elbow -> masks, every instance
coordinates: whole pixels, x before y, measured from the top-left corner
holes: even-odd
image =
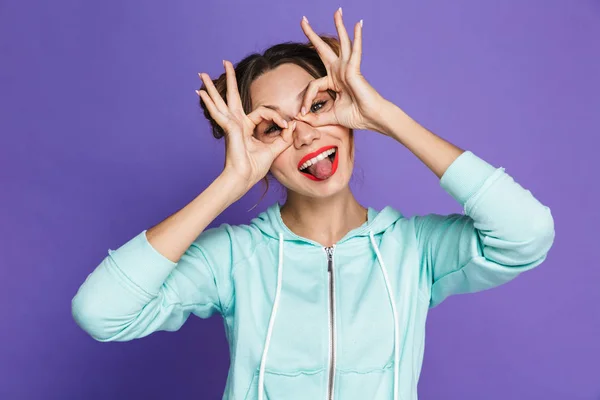
[[[554,233],[554,219],[552,215],[551,211],[549,207],[543,206],[542,210],[530,221],[530,224],[533,232],[534,232],[539,236],[548,236]]]
[[[537,259],[542,260],[544,259],[552,246],[555,238],[555,233],[554,220],[548,207],[544,207],[544,212],[532,222],[532,236],[531,243],[532,241],[533,256],[537,256]]]
[[[483,238],[483,247],[482,252],[484,257],[488,260],[503,266],[519,270],[520,272],[531,269],[541,264],[546,258],[548,253],[554,242],[555,235],[554,222],[549,210],[547,207],[544,213],[536,214],[536,216],[520,223],[518,227],[512,227],[513,234],[508,234],[502,238],[496,238],[487,236]]]
[[[77,325],[94,339],[101,342],[106,342],[114,340],[113,329],[110,325],[110,318],[107,317],[99,305],[100,303],[90,296],[84,291],[80,290],[71,301],[71,310],[72,316]]]
[[[528,221],[527,228],[527,236],[516,245],[515,250],[515,265],[521,266],[529,269],[540,265],[545,259],[554,242],[555,236],[554,221],[549,209],[546,206],[543,213]]]

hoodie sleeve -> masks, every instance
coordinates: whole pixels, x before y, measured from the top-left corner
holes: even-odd
[[[229,230],[224,226],[204,231],[188,249],[177,263],[170,261],[151,246],[144,231],[117,249],[108,251],[108,255],[85,280],[72,300],[72,315],[78,325],[98,341],[125,341],[143,337],[160,330],[169,331],[179,330],[191,313],[203,318],[211,316],[215,311],[224,314],[232,298],[231,279],[232,249]],[[209,255],[219,254],[218,260]]]
[[[465,151],[451,164],[440,180],[440,185],[457,201],[463,206],[464,214],[439,215],[435,214],[415,217],[415,227],[421,258],[421,263],[430,284],[430,307],[435,307],[449,295],[482,291],[508,282],[523,272],[533,268],[544,261],[555,237],[553,218],[549,208],[540,203],[530,192],[522,187],[502,168],[495,168],[469,151]]]

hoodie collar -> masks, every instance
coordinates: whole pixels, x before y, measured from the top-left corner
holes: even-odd
[[[281,205],[277,202],[263,212],[250,222],[254,225],[266,235],[278,240],[281,233],[284,241],[298,241],[322,247],[319,243],[295,234],[286,226],[281,217]],[[347,233],[337,244],[339,244],[355,237],[368,237],[370,231],[375,235],[384,231],[404,216],[401,213],[391,207],[387,206],[380,211],[378,211],[368,206],[368,221]]]

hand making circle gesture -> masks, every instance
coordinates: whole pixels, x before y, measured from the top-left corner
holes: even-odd
[[[310,83],[303,100],[301,111],[296,118],[316,126],[335,124],[341,125],[352,129],[371,129],[377,117],[384,99],[367,81],[361,73],[360,69],[362,50],[362,20],[354,26],[354,43],[350,41],[342,19],[342,13],[341,8],[334,13],[334,19],[341,47],[339,55],[313,31],[306,17],[302,18],[301,26],[305,34],[317,51],[327,70],[327,76],[315,80]],[[311,104],[318,93],[327,90],[332,90],[338,94],[332,108],[326,112],[318,113],[308,113]]]
[[[199,74],[206,88],[197,92],[206,106],[211,116],[223,130],[225,134],[226,151],[224,172],[232,173],[236,177],[247,183],[249,189],[266,175],[276,157],[293,144],[292,133],[296,125],[296,121],[289,123],[275,111],[264,107],[260,107],[246,115],[243,109],[233,66],[229,61],[224,61],[227,88],[226,95],[227,103],[221,96],[208,75],[204,73]],[[272,121],[283,128],[282,133],[275,138],[272,142],[264,143],[253,136],[255,128],[264,120]]]

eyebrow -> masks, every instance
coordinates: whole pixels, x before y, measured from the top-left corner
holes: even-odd
[[[296,97],[297,100],[302,100],[308,88],[308,84]],[[262,105],[262,107],[268,108],[278,112],[281,113],[281,111],[279,107],[278,106],[270,105]],[[261,106],[260,104],[257,108]]]

